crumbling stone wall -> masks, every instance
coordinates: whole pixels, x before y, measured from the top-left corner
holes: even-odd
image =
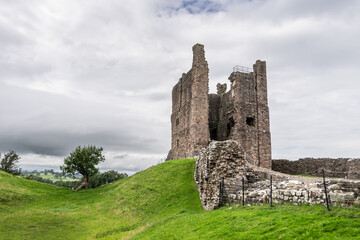
[[[322,176],[322,169],[325,169],[326,176],[331,177],[341,178],[356,179],[360,179],[360,159],[346,158],[330,159],[332,158],[304,158],[296,161],[284,160],[272,160],[272,170],[284,173],[295,175],[301,175]]]
[[[202,204],[205,210],[210,210],[220,206],[220,183],[222,178],[224,177],[226,182],[226,190],[231,191],[238,189],[241,181],[242,177],[251,174],[250,169],[247,169],[244,150],[240,146],[238,142],[231,140],[225,141],[212,141],[207,148],[202,151],[197,162],[195,172],[195,180],[197,184]]]
[[[172,96],[172,101],[171,130],[172,134],[171,149],[167,158],[168,159],[190,158],[198,155],[200,150],[201,149],[207,146],[210,138],[209,133],[208,108],[208,65],[205,59],[204,46],[200,44],[193,45],[193,62],[191,70],[188,73],[184,73],[177,84],[173,87]]]
[[[227,84],[217,84],[218,94],[208,94],[208,68],[204,53],[204,45],[196,44],[193,48],[194,56],[192,69],[180,79],[173,89],[173,104],[171,120],[172,130],[172,140],[171,149],[167,159],[173,159],[199,156],[199,149],[207,146],[211,140],[223,141],[231,139],[236,140],[241,143],[245,150],[251,157],[252,164],[267,168],[271,168],[271,143],[267,94],[266,62],[258,60],[253,66],[253,72],[243,72],[235,71],[230,75],[229,79],[231,83],[230,89],[227,93]]]
[[[245,202],[251,204],[264,204],[269,203],[270,195],[270,176],[272,176],[273,182],[273,193],[272,195],[274,203],[290,203],[299,204],[303,203],[316,204],[325,204],[325,195],[322,180],[322,178],[304,177],[294,176],[273,171],[268,169],[255,166],[251,164],[251,155],[247,155],[240,143],[233,140],[219,142],[215,141],[211,142],[207,148],[202,151],[196,164],[195,177],[202,205],[207,210],[211,210],[219,207],[224,200],[232,202],[242,202],[242,177],[244,177],[245,187]],[[327,178],[326,183],[328,187],[328,197],[332,205],[349,205],[360,204],[360,180],[337,179]],[[221,178],[224,178],[224,190],[221,195],[220,186]]]
[[[229,77],[231,84],[229,92],[225,93],[220,92],[220,103],[216,105],[210,105],[210,113],[217,111],[212,108],[217,108],[219,104],[221,108],[217,110],[219,115],[217,123],[212,123],[213,128],[211,131],[217,134],[211,134],[212,140],[219,140],[221,141],[231,139],[239,141],[249,155],[250,153],[254,165],[267,168],[271,168],[271,142],[269,118],[269,112],[267,96],[266,62],[258,60],[253,66],[254,72],[249,73],[241,72],[233,72]]]

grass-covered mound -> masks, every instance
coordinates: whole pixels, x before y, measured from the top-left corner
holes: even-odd
[[[330,213],[323,206],[305,206],[279,205],[271,209],[267,206],[235,207],[231,209],[224,207],[218,210],[207,212],[202,209],[193,177],[195,161],[190,159],[165,162],[117,182],[99,188],[76,192],[63,188],[15,177],[0,171],[0,239],[144,239],[272,239],[276,238],[289,239],[308,239],[315,238],[332,239],[336,238],[345,239],[357,238],[360,234],[360,217],[359,210],[334,208]]]
[[[159,222],[172,217],[180,213],[202,211],[195,184],[193,178],[194,160],[181,160],[168,162],[155,166],[112,184],[97,188],[76,192],[63,188],[24,179],[0,172],[0,239],[79,239],[112,238],[116,239],[126,236],[133,236]]]

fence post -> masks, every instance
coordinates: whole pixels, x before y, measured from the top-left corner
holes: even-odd
[[[219,185],[220,185],[219,190],[219,201],[220,207],[223,206],[223,184],[222,186],[223,182],[223,178],[222,178]]]
[[[322,169],[323,181],[324,188],[325,194],[326,203],[327,207],[327,210],[330,211],[328,199],[326,185],[325,178],[325,174],[324,169]]]
[[[225,195],[226,200],[227,200],[230,208],[231,204],[227,194],[226,194],[224,182],[224,177],[222,177],[221,184],[222,187],[221,188],[222,192],[221,190],[222,194],[221,194],[222,200],[224,195]]]
[[[244,194],[245,196],[244,192],[245,190],[244,177],[242,177],[242,203],[243,207],[245,205]]]
[[[274,207],[272,205],[272,175],[270,175],[270,207]]]

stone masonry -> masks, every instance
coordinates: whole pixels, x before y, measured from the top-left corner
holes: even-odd
[[[208,65],[205,56],[203,45],[197,44],[193,48],[193,62],[191,70],[187,73],[184,73],[177,84],[173,87],[172,94],[172,104],[171,127],[172,136],[171,145],[171,149],[168,156],[168,159],[190,158],[198,155],[200,150],[208,145],[210,137],[208,122],[208,113],[209,109],[208,98]]]
[[[353,179],[360,179],[360,158],[340,158],[336,159],[326,158],[303,158],[296,161],[282,160],[272,160],[272,170],[288,174],[299,175],[322,176],[322,169],[324,169],[326,176],[331,177]]]
[[[207,210],[211,210],[220,207],[222,202],[227,201],[238,203],[242,203],[242,177],[244,177],[245,183],[244,199],[246,204],[265,204],[269,203],[270,193],[270,175],[273,180],[272,190],[273,203],[316,204],[325,204],[325,195],[322,178],[293,176],[273,171],[265,168],[254,166],[252,163],[251,156],[246,154],[241,144],[233,140],[219,142],[215,141],[211,142],[207,148],[202,150],[196,164],[195,177],[202,205]],[[326,178],[328,197],[331,205],[346,206],[360,204],[360,180]],[[224,186],[222,191],[220,191],[221,178],[224,178]]]
[[[197,184],[200,197],[204,209],[209,210],[217,208],[220,204],[220,183],[223,177],[226,179],[226,184],[227,188],[239,188],[238,184],[240,183],[243,176],[246,176],[250,169],[246,169],[245,153],[238,142],[230,140],[220,142],[212,141],[207,148],[202,151],[196,164],[195,175],[195,180]]]
[[[205,57],[204,46],[200,44],[193,45],[193,62],[192,67],[188,73],[184,73],[177,84],[174,87],[172,93],[172,103],[171,128],[172,134],[171,149],[167,159],[173,159],[198,157],[201,149],[207,147],[211,140],[222,141],[233,139],[237,141],[241,144],[255,166],[271,169],[271,141],[269,121],[269,112],[267,96],[267,87],[266,62],[258,60],[253,66],[253,72],[235,69],[229,76],[230,84],[230,90],[226,92],[227,84],[217,84],[218,94],[208,94],[208,65]]]

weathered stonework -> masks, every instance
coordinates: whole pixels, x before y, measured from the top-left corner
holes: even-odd
[[[240,183],[242,178],[248,172],[246,168],[245,152],[236,141],[229,140],[220,142],[212,141],[207,148],[202,151],[196,164],[195,175],[195,180],[197,184],[202,204],[205,210],[211,210],[220,206],[220,184],[222,177],[226,178],[226,186],[234,188],[236,184]]]
[[[197,43],[193,48],[193,65],[191,70],[182,76],[179,81],[174,87],[172,92],[173,100],[171,122],[172,128],[172,134],[171,149],[167,159],[174,159],[194,157],[198,156],[201,149],[207,146],[211,140],[221,141],[230,140],[236,140],[243,146],[245,151],[250,155],[254,165],[271,169],[271,142],[269,120],[269,111],[267,97],[267,89],[266,62],[258,60],[253,66],[253,72],[247,72],[235,69],[229,77],[231,83],[230,90],[226,92],[227,84],[217,84],[217,94],[208,94],[208,66],[205,59],[204,46]]]
[[[202,205],[207,210],[211,210],[220,207],[222,201],[228,201],[237,203],[242,202],[242,177],[244,177],[245,186],[244,199],[247,204],[264,204],[269,203],[270,195],[270,176],[272,176],[273,182],[272,191],[272,198],[274,203],[289,203],[300,204],[304,203],[315,204],[325,204],[325,196],[322,178],[312,178],[289,175],[273,171],[268,169],[255,166],[252,163],[251,156],[246,154],[241,145],[237,142],[232,140],[227,141],[219,142],[214,141],[210,143],[208,147],[202,151],[196,164],[195,177]],[[326,180],[328,196],[331,205],[350,206],[348,205],[360,204],[360,180],[339,179],[327,178]],[[220,186],[222,177],[224,180],[224,187],[221,195]]]
[[[272,170],[288,174],[297,175],[301,175],[322,176],[322,169],[325,169],[325,175],[329,177],[343,178],[352,179],[360,179],[360,159],[346,158],[331,159],[329,158],[304,158],[297,161],[281,160],[272,160]]]
[[[287,203],[302,204],[306,203],[311,204],[325,204],[325,193],[322,180],[321,178],[310,178],[290,176],[282,176],[272,171],[273,181],[273,191],[272,195],[274,203],[278,203],[280,204]],[[328,178],[326,181],[329,204],[335,206],[346,206],[359,205],[360,201],[359,192],[360,180],[334,179]],[[249,184],[245,193],[245,201],[250,203],[261,204],[269,203],[270,192],[269,185],[269,179],[262,179],[264,180]],[[231,201],[235,201],[237,196],[241,199],[240,190],[237,193],[231,196]]]
[[[200,150],[208,145],[209,140],[208,121],[208,65],[205,59],[204,46],[199,44],[193,45],[193,62],[191,70],[187,73],[184,73],[177,84],[173,87],[172,94],[172,105],[171,126],[172,138],[170,151],[167,159],[176,159],[193,157],[198,155]]]

